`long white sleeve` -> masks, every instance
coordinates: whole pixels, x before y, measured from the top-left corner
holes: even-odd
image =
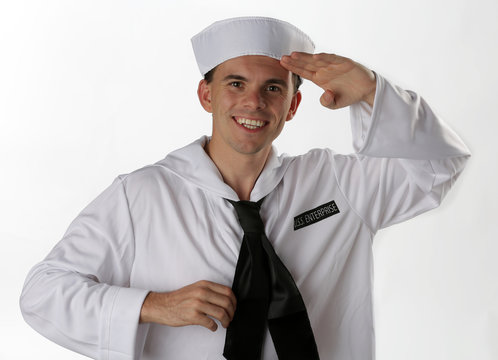
[[[373,109],[365,103],[359,103],[351,106],[351,120],[353,135],[353,145],[357,153],[353,155],[338,155],[334,157],[337,179],[341,189],[359,215],[370,227],[373,232],[381,228],[410,218],[438,206],[464,167],[470,153],[466,146],[452,130],[440,119],[434,113],[419,95],[396,87],[380,76],[377,76],[377,91]]]
[[[64,237],[43,261],[32,269],[27,278],[21,297],[21,310],[26,321],[36,330],[53,341],[72,350],[96,359],[135,359],[142,349],[147,327],[139,324],[139,315],[142,303],[148,292],[144,290],[129,288],[129,278],[134,256],[133,226],[128,209],[127,199],[121,180],[117,180],[87,207],[81,213],[71,224]]]

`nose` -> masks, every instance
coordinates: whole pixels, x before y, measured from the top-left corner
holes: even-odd
[[[263,95],[259,89],[250,90],[248,89],[245,94],[244,99],[244,106],[249,109],[253,109],[260,110],[265,108],[266,106],[266,101]]]

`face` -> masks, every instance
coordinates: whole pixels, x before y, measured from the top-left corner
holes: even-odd
[[[213,78],[209,85],[204,79],[200,82],[198,92],[199,98],[204,109],[213,114],[213,133],[209,147],[216,148],[220,153],[235,152],[241,154],[268,154],[274,139],[280,134],[286,121],[292,119],[299,105],[301,97],[300,92],[294,93],[292,74],[281,66],[278,60],[264,56],[251,56],[235,57],[219,65],[214,72]]]

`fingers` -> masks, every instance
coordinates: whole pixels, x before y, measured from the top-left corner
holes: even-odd
[[[236,306],[236,300],[232,290],[228,287],[215,283],[207,281],[201,281],[195,284],[197,287],[194,297],[200,301],[196,305],[199,312],[211,317],[221,322],[222,326],[227,328],[234,315]]]
[[[321,54],[313,54],[301,52],[293,52],[291,55],[282,57],[281,61],[281,65],[285,68],[309,80],[313,80],[314,74],[321,69],[336,64],[341,64],[345,59],[341,57],[333,54],[319,53]]]
[[[304,63],[297,61],[293,59],[289,56],[283,56],[281,60],[281,65],[288,70],[308,80],[312,80],[315,72],[317,70],[314,70],[310,68],[306,68]]]
[[[232,316],[235,310],[236,304],[236,299],[231,288],[220,284],[204,280],[197,283],[202,287],[205,287],[213,292],[206,295],[215,303],[227,309],[231,310]],[[218,296],[212,296],[216,294]]]
[[[204,327],[208,329],[213,332],[215,332],[218,328],[218,326],[214,320],[207,316],[198,316],[198,321],[196,324],[195,322],[190,325],[199,325]]]
[[[302,52],[292,52],[289,57],[294,60],[303,63],[313,64],[319,67],[330,64],[340,64],[344,62],[347,58],[333,54],[325,53],[319,53],[313,54]]]
[[[227,328],[233,318],[233,313],[231,314],[226,308],[212,304],[207,302],[199,301],[194,308],[197,313],[197,320],[193,320],[198,322],[198,325],[204,326],[213,331],[217,330],[217,325],[213,319],[218,320],[224,328]]]

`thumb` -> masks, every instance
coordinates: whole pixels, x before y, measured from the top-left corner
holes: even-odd
[[[334,109],[336,104],[335,101],[335,97],[333,92],[329,90],[326,90],[322,95],[320,98],[320,103],[325,107],[332,109]]]

